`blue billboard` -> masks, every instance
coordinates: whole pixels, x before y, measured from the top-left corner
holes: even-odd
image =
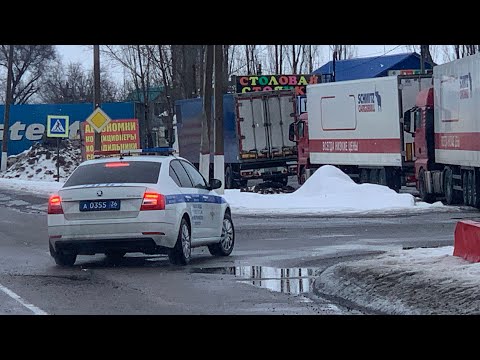
[[[60,115],[69,116],[69,137],[74,138],[79,130],[81,122],[85,121],[94,109],[92,103],[83,103],[81,104],[34,104],[14,105],[10,107],[9,130],[8,155],[16,155],[31,147],[36,142],[41,140],[46,130],[48,115]],[[113,120],[122,119],[131,119],[136,118],[135,113],[135,102],[119,102],[117,103],[105,103],[101,105],[102,110]],[[2,143],[4,127],[4,105],[0,105],[0,144]]]

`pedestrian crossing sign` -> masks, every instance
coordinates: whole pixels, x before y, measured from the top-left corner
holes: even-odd
[[[64,138],[68,137],[69,123],[69,116],[52,115],[48,115],[47,120],[47,137],[59,137]]]

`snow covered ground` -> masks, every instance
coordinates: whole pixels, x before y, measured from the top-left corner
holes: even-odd
[[[417,314],[423,315],[440,314],[446,315],[457,314],[480,314],[480,263],[471,263],[458,257],[453,257],[453,246],[435,248],[420,248],[405,250],[393,250],[374,258],[337,264],[325,270],[316,281],[315,285],[318,291],[322,293],[341,297],[357,304],[383,313],[408,315]]]
[[[440,202],[429,204],[422,202],[417,202],[413,195],[406,193],[399,194],[385,186],[370,184],[357,184],[347,175],[337,168],[329,165],[319,168],[296,192],[285,194],[261,194],[245,192],[238,190],[226,190],[224,196],[236,213],[248,214],[252,213],[259,214],[273,214],[277,213],[288,214],[312,214],[375,213],[403,213],[415,211],[440,211],[448,209]]]

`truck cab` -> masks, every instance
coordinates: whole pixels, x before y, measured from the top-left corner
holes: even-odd
[[[289,136],[290,140],[296,142],[297,146],[298,159],[297,168],[297,174],[298,182],[301,186],[306,180],[307,176],[306,172],[308,171],[310,166],[309,155],[308,116],[308,113],[305,112],[298,116],[295,122],[290,125],[289,132]]]
[[[436,171],[435,154],[434,121],[434,88],[430,87],[419,92],[416,98],[415,107],[405,112],[404,117],[404,131],[412,133],[415,138],[415,170],[416,186],[419,191],[419,195],[423,200],[432,201],[435,194],[441,194],[443,187],[443,181],[442,172]]]

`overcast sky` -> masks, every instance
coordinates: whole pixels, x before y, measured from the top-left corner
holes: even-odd
[[[71,61],[84,63],[86,67],[87,65],[93,62],[93,56],[91,48],[89,46],[75,45],[57,45],[59,52],[67,63]],[[405,52],[409,52],[404,45],[357,45],[358,49],[358,57],[377,56],[381,55],[385,53],[392,54]]]

